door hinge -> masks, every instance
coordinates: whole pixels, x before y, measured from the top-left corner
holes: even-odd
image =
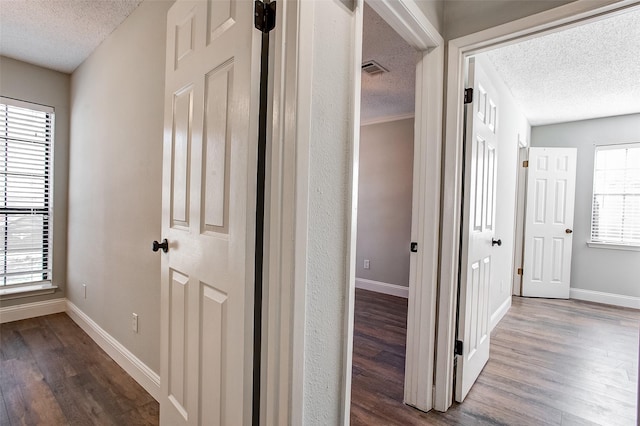
[[[456,340],[455,343],[454,351],[454,355],[463,355],[463,342],[460,340]]]
[[[517,275],[523,275],[523,268],[518,268],[517,271]]]
[[[410,246],[410,250],[411,252],[416,253],[418,250],[418,243],[416,242],[411,242]]]
[[[464,104],[468,104],[473,102],[473,88],[466,88],[464,92]]]
[[[275,27],[276,21],[276,3],[277,2],[273,1],[266,3],[260,0],[255,0],[255,28],[259,30],[264,33],[268,33]]]
[[[528,168],[529,166],[529,162],[530,161],[526,160],[524,162],[523,160],[523,165],[521,165],[525,168]]]

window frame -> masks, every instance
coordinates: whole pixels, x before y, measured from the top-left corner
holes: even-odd
[[[640,251],[640,243],[627,243],[619,241],[601,241],[593,239],[594,229],[594,219],[596,194],[596,182],[597,160],[598,151],[619,150],[633,148],[640,149],[640,142],[625,142],[625,143],[602,145],[594,145],[593,164],[592,186],[591,197],[591,212],[589,225],[589,240],[587,241],[587,245],[592,248],[599,248],[632,251]]]
[[[24,209],[43,216],[42,226],[43,244],[43,254],[46,249],[46,256],[43,255],[42,279],[9,284],[0,283],[0,299],[9,299],[26,295],[51,293],[58,287],[53,285],[53,254],[54,189],[54,163],[55,141],[55,126],[56,116],[54,107],[8,97],[0,96],[0,104],[42,112],[50,115],[50,129],[48,133],[50,137],[48,145],[48,165],[44,179],[44,208],[31,208],[25,207]],[[4,245],[8,234],[5,230]],[[6,207],[0,207],[0,213],[2,213]],[[0,281],[5,282],[5,276]],[[3,244],[1,237],[0,244]]]

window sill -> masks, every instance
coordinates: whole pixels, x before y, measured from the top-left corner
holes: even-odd
[[[640,246],[632,245],[617,244],[613,243],[591,242],[587,242],[587,245],[592,248],[598,248],[618,250],[631,251],[640,251]]]
[[[58,286],[54,285],[50,282],[43,282],[39,283],[21,286],[12,286],[5,288],[0,288],[0,300],[6,300],[19,298],[54,293]]]

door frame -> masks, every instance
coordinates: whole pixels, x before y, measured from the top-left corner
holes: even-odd
[[[313,35],[308,29],[313,27],[316,13],[314,3],[297,0],[277,0],[277,24],[271,39],[270,71],[271,119],[268,139],[265,220],[265,254],[262,370],[260,424],[304,424],[305,292],[307,264],[307,240],[309,205],[308,179],[310,166],[309,145],[312,119],[311,102],[313,67]],[[413,0],[372,0],[367,3],[412,45],[424,53],[417,68],[416,85],[416,116],[426,117],[415,126],[415,140],[420,142],[420,173],[414,173],[414,184],[425,190],[421,193],[418,235],[411,235],[421,248],[414,284],[410,290],[409,315],[419,319],[408,332],[407,353],[412,355],[407,371],[412,380],[405,388],[405,401],[426,411],[432,404],[438,257],[439,251],[440,193],[444,79],[444,39]],[[349,171],[350,188],[348,202],[347,282],[343,283],[345,290],[343,362],[340,402],[341,424],[349,424],[355,283],[355,264],[360,118],[360,79],[362,55],[362,0],[341,0],[352,12],[351,42],[355,53],[352,62],[343,65],[351,74],[350,112],[351,130],[347,142],[350,146]]]
[[[444,84],[444,39],[412,0],[367,0],[367,4],[409,44],[419,52],[416,70],[414,137],[414,160],[412,222],[411,241],[418,242],[418,250],[410,271],[409,284],[407,333],[404,384],[404,403],[426,412],[433,408],[433,374],[435,351],[437,276],[439,248],[439,234],[442,142],[442,128]],[[349,346],[346,361],[349,368],[346,374],[345,388],[349,393],[351,388],[351,375],[353,331],[353,299],[349,305]],[[358,86],[353,96],[360,97],[359,83],[361,64],[361,59],[355,64]],[[355,277],[355,248],[356,240],[354,235],[352,246],[353,259],[351,276]],[[350,407],[349,400],[344,401],[347,419]],[[355,208],[352,213],[354,232],[357,213]],[[355,125],[359,143],[360,124],[356,121]],[[358,176],[355,172],[353,185],[357,187]],[[357,201],[357,191],[353,196],[354,208]],[[354,164],[358,163],[357,155],[353,160]],[[358,104],[357,118],[360,115]]]
[[[640,3],[638,0],[604,0],[596,2],[589,0],[578,0],[571,3],[540,13],[449,41],[448,45],[447,62],[445,142],[443,184],[443,208],[448,214],[442,216],[441,259],[439,278],[440,288],[438,299],[438,314],[434,408],[439,411],[445,411],[452,405],[453,386],[455,325],[457,297],[457,289],[459,278],[459,259],[462,181],[462,172],[465,164],[462,157],[463,139],[463,100],[465,64],[466,57],[498,47],[566,29],[612,16],[627,10]]]

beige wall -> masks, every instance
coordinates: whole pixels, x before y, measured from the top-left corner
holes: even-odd
[[[166,14],[171,2],[147,0],[126,19],[72,75],[72,103],[69,200],[68,298],[111,335],[155,371],[159,372],[160,327],[160,255],[151,251],[151,241],[161,238],[161,192]],[[139,314],[139,334],[131,331],[132,312]],[[87,285],[87,298],[83,298],[82,283]]]
[[[431,23],[431,24],[435,26],[436,30],[442,34],[444,27],[444,17],[445,1],[441,0],[416,0],[417,4]]]
[[[470,34],[528,16],[572,2],[574,0],[545,0],[525,1],[503,0],[444,0],[444,37],[448,40]]]
[[[401,120],[361,126],[360,146],[356,265],[356,277],[395,285],[408,286],[409,282],[413,164],[414,130],[414,119]],[[363,263],[366,258],[370,261],[370,269],[364,269]]]
[[[55,111],[54,157],[53,232],[53,267],[52,282],[60,288],[53,294],[49,295],[22,298],[2,301],[1,305],[6,306],[64,297],[67,278],[67,195],[68,178],[70,94],[70,75],[43,68],[5,57],[0,57],[0,95],[7,97],[54,107]]]

